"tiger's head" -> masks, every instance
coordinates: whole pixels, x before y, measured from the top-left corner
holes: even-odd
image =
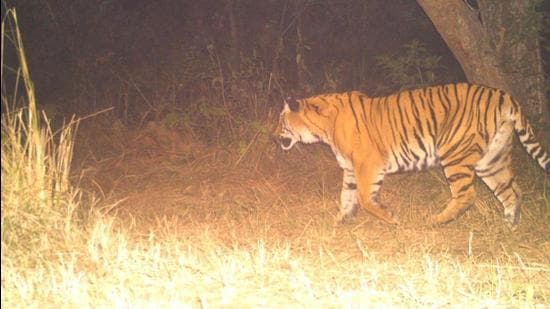
[[[284,101],[284,106],[280,116],[278,125],[274,133],[280,144],[283,150],[290,150],[297,142],[308,143],[324,142],[328,143],[332,132],[329,128],[334,122],[335,110],[327,101],[316,97],[300,100],[288,98]]]

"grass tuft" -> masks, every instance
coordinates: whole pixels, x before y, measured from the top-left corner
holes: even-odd
[[[9,101],[8,95],[2,93],[2,102],[3,110],[1,122],[2,142],[1,152],[2,158],[2,247],[6,246],[11,250],[2,250],[4,257],[31,252],[40,256],[48,256],[47,252],[42,251],[53,243],[65,243],[65,233],[72,230],[79,192],[70,186],[69,180],[73,149],[73,138],[77,123],[72,122],[61,129],[58,133],[54,134],[46,117],[37,112],[33,84],[30,78],[20,32],[17,26],[17,17],[14,10],[8,10],[6,19],[2,23],[2,37],[7,35],[6,25],[9,25],[9,33],[14,34],[12,40],[21,66],[14,78],[17,86],[22,79],[25,91],[25,106],[19,106]],[[4,83],[4,67],[2,67],[3,85]]]

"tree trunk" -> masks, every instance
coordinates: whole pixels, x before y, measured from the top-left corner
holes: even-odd
[[[540,13],[536,12],[535,5],[538,0],[506,1],[497,0],[483,0],[478,2],[483,24],[490,37],[494,52],[499,62],[499,66],[504,72],[508,80],[513,81],[510,86],[527,111],[532,114],[542,114],[544,109],[544,75],[540,50],[538,30],[541,26]]]
[[[540,57],[535,47],[530,50],[524,48],[521,57],[525,57],[526,53],[531,53],[531,62],[535,67],[528,75],[519,77],[506,69],[503,64],[510,61],[516,62],[520,56],[516,55],[516,59],[503,59],[499,52],[498,39],[502,38],[502,34],[510,25],[502,22],[499,28],[495,29],[491,27],[484,26],[478,16],[477,11],[472,10],[461,0],[449,0],[445,1],[435,0],[417,0],[432,22],[460,64],[469,82],[482,84],[504,90],[508,92],[518,99],[526,110],[531,113],[536,113],[541,117],[547,119],[548,115],[547,107],[544,101],[544,89],[538,89],[534,91],[539,94],[534,96],[523,90],[535,84],[540,84],[540,74],[536,68],[536,65],[540,66]],[[537,82],[531,82],[527,81],[532,75]],[[532,108],[534,103],[538,108]]]
[[[462,0],[448,0],[443,2],[438,0],[417,0],[417,1],[432,21],[439,32],[462,67],[468,81],[475,83],[485,84],[505,90],[510,91],[507,81],[501,71],[496,65],[498,62],[495,55],[491,49],[489,37],[482,26],[475,13],[469,10]]]

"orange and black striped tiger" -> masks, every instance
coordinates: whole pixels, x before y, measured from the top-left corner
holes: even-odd
[[[276,132],[282,148],[287,151],[297,142],[308,143],[323,142],[330,146],[343,172],[343,179],[340,207],[337,222],[345,221],[355,214],[358,204],[384,221],[394,224],[398,223],[392,212],[379,202],[378,195],[385,174],[422,169],[438,165],[442,166],[453,197],[444,210],[433,217],[433,223],[439,224],[449,222],[473,204],[476,193],[473,185],[475,174],[483,180],[503,205],[505,218],[513,228],[519,222],[521,205],[519,189],[515,182],[511,164],[511,151],[514,130],[518,135],[520,142],[531,156],[548,173],[550,166],[550,157],[535,139],[532,128],[522,113],[519,105],[510,95],[500,90],[478,85],[460,83],[399,92],[389,96],[372,98],[360,92],[351,92],[320,95],[300,100],[287,100],[284,105]]]

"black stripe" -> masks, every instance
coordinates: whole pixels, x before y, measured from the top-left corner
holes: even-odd
[[[538,143],[538,142],[535,138],[534,136],[530,135],[528,135],[528,139],[526,141],[522,142],[522,144],[526,144],[530,146],[533,145],[537,145]]]
[[[320,113],[320,107],[311,103],[307,102],[306,102],[305,106],[306,110],[312,111],[321,116],[323,116]]]
[[[495,170],[490,172],[489,174],[485,174],[485,172],[487,172],[491,170],[494,166],[489,166],[488,168],[481,170],[476,170],[476,173],[481,177],[489,177],[493,176],[506,169],[507,169],[507,167],[506,165],[502,165],[502,166]]]
[[[386,102],[388,97],[384,97],[384,102],[381,102],[382,98],[371,99],[369,105],[370,110],[369,114],[372,119],[377,114],[379,118],[379,125],[372,126],[376,132],[373,132],[374,138],[372,138],[376,145],[380,154],[386,155],[386,152],[382,138],[383,136],[380,131],[381,128],[379,128],[382,124],[386,123],[384,120],[384,116],[389,116],[387,110],[383,108],[387,106]],[[376,107],[376,113],[373,117],[374,110]]]
[[[401,94],[403,93],[399,93],[399,94],[397,97],[397,109],[399,112],[399,118],[401,118],[401,124],[405,130],[406,125],[405,121],[409,122],[408,121],[408,117],[402,115],[407,113],[403,113],[403,106],[400,101],[401,101]]]
[[[410,148],[408,147],[409,143],[407,142],[402,141],[399,143],[399,147],[401,151],[401,155],[407,158],[408,163],[412,162],[411,161],[410,155],[412,155],[413,157],[417,157],[416,156],[415,154],[411,152]]]
[[[464,155],[464,156],[459,157],[450,162],[447,162],[445,165],[445,167],[456,166],[458,166],[463,160],[468,158],[469,157],[468,155]]]
[[[412,162],[418,162],[419,156],[415,153],[412,150],[409,145],[411,144],[407,142],[408,143],[401,143],[402,147],[406,153],[407,155],[407,159],[408,157],[410,161],[411,160],[410,157],[411,155],[413,158]]]
[[[361,104],[362,116],[363,123],[368,134],[368,132],[367,120],[366,115],[365,107],[364,96],[363,95],[359,95],[359,100]]]
[[[430,106],[426,106],[426,103],[422,94],[419,93],[419,98],[421,102],[424,109],[429,111],[431,120],[432,120],[432,123],[428,122],[427,121],[428,128],[432,137],[435,137],[437,129],[437,120],[434,109]]]
[[[511,187],[514,180],[513,178],[510,178],[507,182],[503,184],[501,183],[495,188],[494,193],[497,197],[501,194],[507,190]]]
[[[455,114],[454,115],[451,120],[451,124],[453,125],[447,135],[448,136],[452,138],[456,133],[462,126],[469,125],[467,124],[463,124],[463,120],[466,113],[467,106],[470,89],[470,85],[468,85],[468,87],[465,100],[462,105],[459,99],[458,94],[457,92],[455,95],[457,105],[457,109]],[[458,122],[455,122],[455,117],[453,117],[457,115],[460,114],[460,119],[459,117]],[[459,108],[463,107],[463,109],[462,110]]]
[[[449,97],[447,92],[448,90],[448,88],[443,88],[444,91],[438,91],[437,94],[440,104],[444,110],[444,111],[446,115],[451,108],[451,101]]]
[[[404,166],[401,167],[405,168],[409,166],[408,165],[412,162],[411,161],[408,157],[405,156],[407,155],[402,152],[400,154],[400,158],[402,159]]]
[[[490,109],[491,103],[493,101],[491,101],[494,91],[492,88],[489,92],[488,98],[487,98],[486,102],[486,106],[485,110],[484,115],[487,115],[488,113],[489,107]]]
[[[470,110],[468,114],[468,118],[467,122],[468,126],[474,121],[478,123],[480,122],[480,118],[474,119],[473,119],[475,115],[479,113],[475,112],[479,110],[479,105],[480,101],[483,96],[484,92],[484,88],[480,86],[477,86],[476,90],[474,92],[471,100],[469,101],[473,104],[468,104],[470,102],[466,102],[466,103],[470,108]],[[481,125],[486,124],[486,122],[482,120]],[[477,97],[476,99],[476,95],[478,95]],[[473,103],[475,102],[475,106]]]
[[[326,103],[327,105],[331,105],[331,103],[323,96],[319,96],[318,98],[322,101]]]
[[[540,159],[544,156],[545,153],[539,145],[536,146],[536,147],[532,149],[532,153],[531,154],[534,159],[538,161]]]
[[[414,157],[414,162],[418,162],[420,158],[419,154],[418,156],[413,150],[412,152],[412,148],[411,150],[409,146],[409,150],[410,154]]]
[[[506,94],[506,93],[502,92],[504,91],[499,90],[499,95],[500,95],[498,108],[499,110],[499,114],[501,109],[504,102],[504,98]]]
[[[362,115],[364,123],[366,133],[370,141],[374,143],[378,151],[381,155],[384,155],[385,153],[382,149],[378,140],[373,138],[375,137],[372,135],[376,132],[370,132],[370,128],[372,128],[367,124],[374,122],[374,119],[372,115],[373,111],[376,106],[373,106],[374,103],[372,98],[368,98],[370,99],[368,109],[369,107],[369,117],[370,117],[367,121],[366,114],[365,105],[366,105],[363,99],[366,97],[362,96],[359,96],[361,104],[362,110],[363,115]],[[378,134],[379,136],[379,132],[378,130],[379,125],[373,125],[373,126]],[[380,110],[379,113],[380,117],[382,117]]]
[[[432,88],[428,88],[429,97],[429,101],[428,101],[432,108],[435,108],[436,104],[435,105],[435,101],[433,97],[433,93]],[[446,113],[447,111],[447,110],[445,106],[443,104],[442,106]]]
[[[385,112],[387,113],[388,117],[388,122],[390,126],[390,130],[392,134],[393,142],[394,145],[398,143],[398,139],[399,139],[396,135],[399,131],[395,122],[391,120],[395,120],[396,117],[393,117],[392,111],[393,110],[389,108],[389,104],[387,104],[388,97],[386,97],[384,101],[384,104],[386,108]]]
[[[515,114],[519,112],[519,104],[513,97],[509,98],[511,99],[512,105],[512,113]]]
[[[424,143],[421,137],[417,132],[416,130],[413,130],[413,133],[415,138],[417,142],[417,143],[424,153],[427,153],[427,151]]]
[[[510,193],[509,195],[504,198],[500,197],[500,199],[503,201],[501,202],[503,205],[507,203],[511,198],[515,197],[517,196],[513,193]]]
[[[308,125],[312,126],[316,128],[320,131],[327,137],[329,136],[327,131],[325,129],[318,125],[308,117],[306,116],[308,115],[304,115],[304,119],[307,120],[308,120]]]
[[[399,93],[397,97],[397,107],[399,118],[399,122],[401,125],[401,129],[402,129],[400,133],[401,139],[405,141],[408,146],[409,142],[409,141],[407,133],[407,126],[405,122],[405,116],[404,118],[402,107],[400,101],[400,97],[401,93]]]
[[[463,117],[464,119],[465,112],[469,102],[470,92],[472,87],[473,86],[468,84],[467,86],[466,95],[463,103],[459,98],[458,89],[457,90],[457,94],[456,92],[455,96],[457,107],[457,114],[461,106],[462,108],[463,106],[462,113],[460,113],[461,118],[460,119],[458,122],[460,125],[462,122]]]
[[[412,108],[413,116],[414,116],[417,127],[420,131],[420,134],[424,136],[422,124],[420,120],[420,113],[416,102],[414,99],[413,94],[409,91],[408,91],[410,102],[411,100]]]
[[[486,164],[488,165],[492,165],[500,160],[503,156],[504,154],[505,156],[506,152],[502,151],[500,152]]]
[[[498,125],[498,118],[501,113],[501,109],[503,104],[504,104],[505,99],[504,97],[505,93],[503,91],[499,90],[498,91],[499,97],[499,101],[497,106],[496,111],[493,116],[493,120],[496,126],[497,123]]]
[[[467,173],[457,173],[452,175],[448,177],[447,178],[448,182],[451,183],[455,182],[461,179],[468,178],[466,177],[471,177],[471,174]]]
[[[355,125],[356,129],[358,132],[360,131],[359,126],[359,122],[354,108],[353,105],[351,93],[348,93],[348,103],[352,111],[355,121]]]
[[[460,188],[457,192],[457,194],[458,194],[462,193],[466,191],[471,187],[472,187],[473,183],[473,181],[470,181],[470,182]]]
[[[485,91],[485,89],[484,88],[480,86],[475,92],[480,91],[480,94],[476,101],[476,103],[475,107],[478,108],[480,104],[481,100],[481,98],[482,98]],[[474,96],[475,98],[475,93]]]
[[[448,149],[445,153],[440,155],[441,160],[444,160],[450,155],[458,148],[463,145],[460,144],[462,143],[455,143],[452,147]]]
[[[493,89],[488,89],[488,95],[486,99],[485,101],[484,99],[485,107],[485,111],[480,115],[481,119],[486,119],[490,105],[493,93]],[[485,143],[489,142],[489,137],[487,125],[487,121],[480,121],[481,127],[481,134],[485,142]]]
[[[398,170],[401,170],[401,166],[402,167],[399,162],[399,158],[392,147],[390,150],[391,150],[391,155],[392,155],[395,162],[398,168]]]

